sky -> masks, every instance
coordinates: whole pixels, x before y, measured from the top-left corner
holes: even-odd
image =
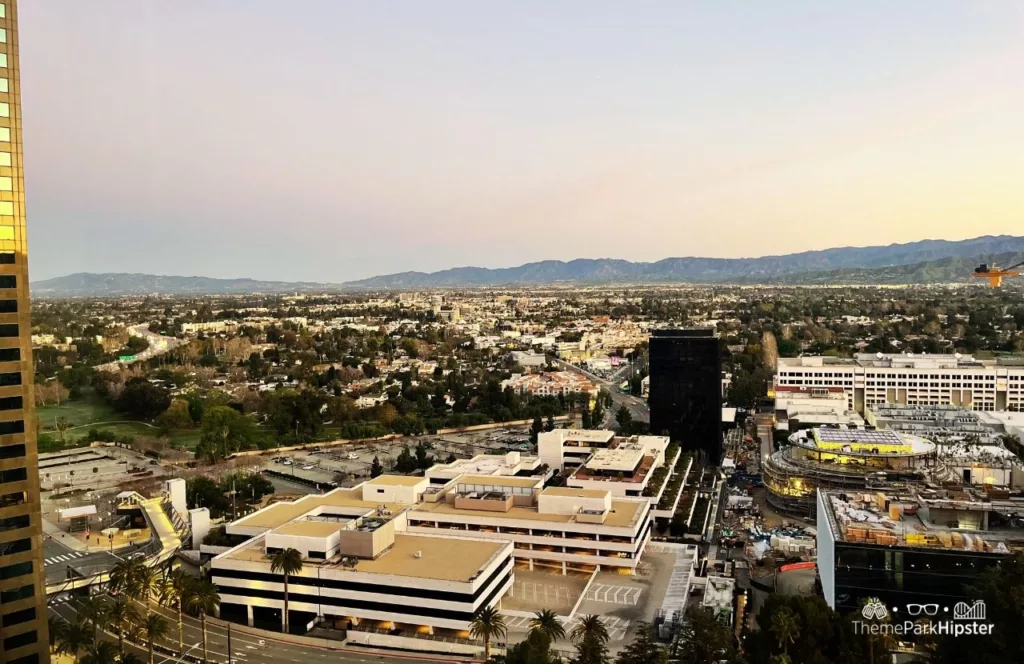
[[[30,267],[34,281],[75,272],[123,272],[335,282],[409,270],[431,271],[465,265],[504,267],[537,260],[609,257],[648,261],[673,256],[753,257],[832,247],[1024,232],[1024,4],[934,0],[831,2],[524,0],[507,1],[187,0],[142,3],[137,0],[22,0],[19,19]]]

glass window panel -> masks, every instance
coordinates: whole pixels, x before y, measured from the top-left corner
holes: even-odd
[[[0,4],[0,18],[6,18],[6,9],[5,4],[1,3]]]
[[[0,78],[0,93],[9,93],[9,82],[7,78]]]
[[[7,103],[0,102],[0,117],[6,118],[10,117],[10,105]]]
[[[0,166],[7,166],[7,167],[11,166],[11,153],[7,152],[0,152]]]
[[[5,176],[0,176],[0,191],[13,191],[13,178]]]
[[[7,33],[6,29],[4,29],[0,28],[0,43],[6,43],[7,41]]]
[[[8,66],[7,54],[5,53],[0,53],[0,68],[7,68]]]
[[[15,240],[15,230],[13,226],[0,226],[0,241],[7,240]]]
[[[10,142],[10,127],[0,127],[0,142]]]
[[[14,216],[14,203],[11,201],[0,201],[0,216]]]

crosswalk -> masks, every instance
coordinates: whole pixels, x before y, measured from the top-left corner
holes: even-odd
[[[84,552],[69,552],[69,553],[51,557],[44,560],[44,565],[50,565],[69,562],[73,560],[87,556],[88,554]]]

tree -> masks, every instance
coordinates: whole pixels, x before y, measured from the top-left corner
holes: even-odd
[[[292,548],[288,548],[274,552],[270,557],[271,572],[276,574],[279,573],[283,575],[284,601],[284,632],[289,634],[288,582],[290,576],[301,572],[303,565],[301,554],[298,550]]]
[[[60,652],[71,655],[75,662],[79,662],[80,652],[92,644],[94,640],[90,631],[83,625],[76,624],[70,626],[64,638],[64,644]]]
[[[621,651],[616,659],[616,664],[667,664],[668,658],[665,648],[656,642],[653,637],[653,627],[648,623],[639,621],[635,638],[625,649]]]
[[[109,622],[112,624],[116,632],[118,640],[118,650],[123,657],[124,651],[124,636],[125,632],[131,625],[139,620],[139,615],[127,596],[123,594],[114,600],[109,606],[108,613]]]
[[[169,430],[176,430],[185,429],[193,426],[193,422],[189,407],[189,402],[184,399],[174,399],[171,404],[158,418],[158,424],[163,428]]]
[[[148,649],[149,657],[149,664],[154,664],[154,643],[165,640],[170,630],[170,626],[167,620],[158,614],[154,613],[147,616],[142,624],[142,632],[145,638]]]
[[[632,416],[629,410],[625,405],[621,405],[616,413],[616,421],[621,432],[628,433],[632,424]]]
[[[992,632],[986,635],[943,636],[936,645],[934,660],[936,664],[961,664],[965,662],[983,662],[987,664],[1006,664],[1024,662],[1024,554],[1017,553],[1014,557],[1002,561],[982,574],[975,585],[968,589],[970,597],[984,601],[986,609],[986,619],[992,626]]]
[[[535,631],[545,635],[552,641],[565,638],[566,633],[564,627],[553,610],[547,609],[536,612],[534,617],[530,621],[530,632]]]
[[[786,607],[782,607],[771,615],[769,628],[772,634],[777,640],[779,648],[788,658],[788,649],[791,644],[795,642],[799,627],[796,616],[792,610]]]
[[[543,421],[539,415],[533,419],[530,431],[530,439],[533,444],[537,444],[539,435],[544,429]]]
[[[164,412],[171,404],[170,393],[166,388],[150,383],[146,378],[134,377],[127,381],[122,392],[115,402],[115,406],[121,411],[137,419],[152,419]]]
[[[70,654],[66,647],[67,639],[71,629],[71,625],[61,617],[54,615],[49,615],[47,620],[48,624],[48,631],[50,650],[52,653],[63,654]]]
[[[545,425],[544,431],[548,432],[555,430],[555,423],[551,414],[548,414]]]
[[[207,627],[206,616],[215,610],[220,603],[220,599],[215,587],[212,583],[206,580],[199,580],[188,584],[184,603],[190,612],[199,616],[201,621],[202,642],[204,663],[208,661],[207,638]]]
[[[250,419],[229,406],[216,406],[206,410],[203,415],[201,436],[196,450],[196,457],[205,457],[212,463],[225,458],[236,451],[250,447],[256,436],[256,427]]]
[[[371,479],[380,476],[384,471],[383,467],[378,456],[375,456],[373,459],[370,470],[370,475]]]
[[[111,568],[108,585],[111,589],[115,591],[131,597],[135,597],[139,577],[143,570],[149,568],[139,559],[130,560],[128,559],[121,559]]]
[[[146,617],[148,617],[150,612],[150,604],[152,597],[158,593],[160,585],[160,577],[156,569],[150,566],[142,564],[134,576],[131,592],[132,597],[142,602]]]
[[[507,630],[503,617],[497,609],[492,606],[484,606],[475,613],[470,628],[470,634],[472,638],[484,640],[484,659],[489,661],[490,657],[491,640],[495,638],[506,638]]]
[[[402,474],[406,474],[414,472],[418,467],[417,461],[410,452],[408,446],[404,446],[397,458],[395,464],[395,470]]]
[[[585,615],[575,626],[570,633],[570,637],[577,649],[577,655],[573,660],[573,664],[605,664],[607,660],[607,644],[610,638],[606,627],[598,615]]]
[[[187,577],[181,569],[176,569],[165,574],[159,586],[158,595],[162,604],[175,609],[177,613],[178,638],[179,652],[183,650],[183,628],[182,601],[187,591],[187,587],[190,577]]]
[[[120,659],[117,647],[108,641],[96,641],[88,648],[84,657],[80,660],[81,664],[112,664]]]
[[[91,624],[92,641],[96,641],[99,627],[107,622],[109,602],[106,596],[102,595],[88,595],[77,599],[77,610],[76,614],[79,624],[83,626],[87,623]]]
[[[732,635],[728,627],[717,619],[712,610],[706,607],[691,606],[686,611],[683,627],[678,641],[679,645],[676,654],[680,664],[704,664],[712,662],[732,661],[734,656],[734,648]]]

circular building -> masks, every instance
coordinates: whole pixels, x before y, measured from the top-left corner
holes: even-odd
[[[927,480],[944,481],[951,478],[945,466],[939,461],[935,444],[919,436],[888,430],[822,427],[798,431],[789,437],[787,446],[771,455],[763,464],[763,478],[769,504],[781,511],[804,517],[813,517],[815,509],[815,495],[818,488],[855,491]]]

